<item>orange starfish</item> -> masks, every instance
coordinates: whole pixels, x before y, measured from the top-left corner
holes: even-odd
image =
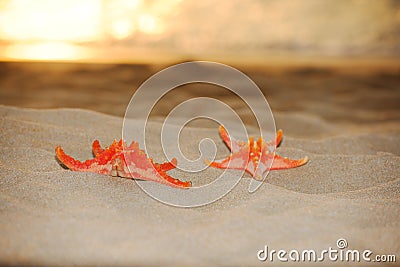
[[[220,135],[225,143],[231,151],[231,155],[220,162],[212,162],[206,161],[206,163],[215,168],[245,170],[258,180],[262,179],[264,173],[269,170],[276,170],[294,168],[303,165],[308,162],[308,157],[298,160],[293,160],[282,157],[269,150],[269,147],[278,146],[282,139],[282,130],[277,131],[276,140],[266,143],[261,137],[255,142],[253,137],[250,137],[248,142],[235,140],[229,136],[225,128],[221,125],[219,128]]]
[[[175,168],[177,164],[177,160],[174,158],[171,162],[167,162],[162,164],[154,163],[152,159],[147,157],[144,151],[139,149],[138,143],[132,142],[130,146],[126,146],[126,143],[121,140],[118,143],[115,139],[109,148],[105,149],[101,148],[99,141],[95,140],[92,146],[92,151],[96,158],[82,162],[79,161],[66,154],[60,146],[56,147],[56,155],[63,165],[74,171],[91,172],[134,179],[149,180],[175,187],[187,188],[192,186],[190,181],[181,181],[170,176],[166,173],[167,171]]]

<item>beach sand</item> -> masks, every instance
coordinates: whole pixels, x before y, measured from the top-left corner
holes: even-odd
[[[91,158],[91,143],[97,138],[104,146],[121,137],[122,117],[133,90],[160,67],[141,65],[107,65],[20,63],[2,63],[0,89],[0,121],[2,132],[0,143],[0,264],[49,265],[204,266],[260,266],[272,263],[257,260],[257,252],[267,246],[273,250],[313,249],[318,252],[331,247],[337,250],[336,241],[340,238],[347,239],[348,249],[371,250],[374,254],[395,254],[400,261],[400,106],[400,80],[398,70],[390,73],[374,72],[350,73],[332,70],[303,68],[286,70],[259,68],[248,69],[247,73],[260,87],[267,97],[275,118],[277,127],[284,130],[283,144],[277,149],[279,154],[293,158],[309,157],[310,161],[300,168],[270,172],[262,186],[252,195],[247,190],[251,178],[246,174],[236,187],[223,198],[211,204],[196,208],[176,208],[161,203],[151,198],[132,180],[89,173],[72,172],[60,166],[55,157],[54,147],[61,145],[67,153],[81,160]],[[218,136],[217,128],[199,124],[182,131],[183,148],[189,157],[196,157],[199,152],[191,149],[201,137],[208,136],[215,140],[219,158],[228,155],[229,151]],[[157,131],[165,114],[180,101],[196,96],[207,89],[193,87],[176,96],[168,98],[156,109],[148,138],[156,145],[159,139]],[[251,124],[251,116],[241,103],[230,95],[209,89],[216,97],[235,107],[246,123]],[[181,180],[191,179],[195,186],[210,181],[221,172],[211,168],[207,173],[190,176],[174,173]],[[344,262],[324,260],[323,265],[344,265]],[[274,263],[291,266],[301,263],[283,263],[275,258]],[[155,159],[160,161],[164,158],[161,153],[155,153]],[[369,263],[380,267],[382,263]]]

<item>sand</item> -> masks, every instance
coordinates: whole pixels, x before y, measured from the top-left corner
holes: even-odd
[[[335,247],[338,238],[346,238],[349,249],[370,250],[375,254],[394,254],[400,257],[400,134],[398,108],[395,104],[399,94],[394,85],[398,81],[392,76],[385,77],[389,83],[365,84],[365,91],[373,93],[372,87],[387,84],[378,94],[360,94],[350,82],[359,80],[352,76],[338,90],[327,89],[322,92],[336,94],[339,90],[345,95],[331,98],[319,96],[320,92],[303,90],[304,95],[297,103],[298,107],[287,106],[289,96],[271,89],[271,103],[278,128],[283,128],[285,136],[278,153],[294,158],[309,156],[310,162],[301,168],[270,172],[264,184],[253,195],[246,192],[250,179],[247,174],[230,193],[217,202],[198,208],[176,208],[161,203],[147,196],[133,180],[88,173],[72,172],[61,167],[55,158],[54,148],[60,144],[66,152],[82,160],[91,157],[90,144],[96,138],[106,145],[121,136],[122,118],[86,109],[70,108],[36,109],[0,105],[0,121],[2,132],[0,143],[0,264],[51,265],[206,266],[254,266],[272,264],[257,260],[257,252],[266,245],[271,249],[299,250],[308,249],[321,250]],[[183,140],[195,137],[187,146],[192,147],[201,136],[209,136],[215,140],[220,158],[229,153],[219,137],[216,128],[194,125],[183,132]],[[189,178],[196,184],[211,180],[220,170],[213,170]],[[150,140],[158,140],[157,128],[162,124],[156,120],[151,125]],[[3,102],[15,101],[7,90],[3,89]],[[197,152],[186,148],[187,155],[195,157]],[[313,79],[315,89],[321,80]],[[329,265],[334,263],[326,259],[322,264]],[[263,76],[258,72],[253,72],[254,77]],[[272,77],[272,81],[279,84],[279,79]],[[161,160],[162,154],[156,154],[156,159]],[[300,263],[280,263],[289,266]],[[369,79],[360,79],[362,85]],[[325,74],[317,73],[322,80]],[[32,106],[27,103],[15,106]],[[291,78],[301,75],[292,73]],[[29,99],[25,93],[22,98]]]

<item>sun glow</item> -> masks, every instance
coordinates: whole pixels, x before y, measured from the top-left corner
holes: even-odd
[[[15,0],[8,3],[1,12],[0,17],[0,34],[3,39],[8,39],[16,41],[71,41],[78,42],[95,40],[101,36],[101,0],[88,0],[84,1],[78,0],[59,1],[45,0],[37,0],[33,1],[21,0]]]
[[[3,56],[12,59],[57,60],[72,60],[88,58],[89,52],[94,46],[87,43],[101,44],[110,41],[117,41],[125,39],[135,40],[135,34],[155,35],[163,33],[163,22],[158,16],[159,10],[155,8],[156,4],[139,0],[37,0],[33,1],[27,0],[0,0],[0,40],[3,44]]]
[[[34,44],[15,44],[7,47],[5,53],[9,58],[13,59],[17,59],[42,60],[78,60],[83,58],[82,54],[83,55],[89,56],[90,52],[86,49],[82,47],[72,44],[65,42],[42,42]]]
[[[142,32],[150,34],[156,34],[162,32],[162,28],[160,26],[158,21],[156,17],[153,16],[148,14],[144,14],[139,17],[139,21],[138,22],[139,28]]]
[[[129,37],[134,31],[135,30],[133,24],[130,20],[126,19],[119,19],[121,20],[116,20],[112,25],[111,33],[115,38],[119,39],[123,39]]]

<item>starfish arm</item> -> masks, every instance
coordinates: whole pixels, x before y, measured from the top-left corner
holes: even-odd
[[[104,152],[105,151],[101,146],[98,140],[95,140],[92,145],[92,151],[95,156],[96,156]]]
[[[186,188],[191,187],[191,181],[181,181],[170,176],[165,171],[175,168],[177,164],[177,160],[172,158],[172,161],[161,164],[153,163],[152,159],[147,157],[144,151],[139,149],[138,143],[132,142],[130,146],[126,150],[124,154],[124,160],[125,164],[121,170],[119,170],[120,175],[129,176],[136,179],[146,180],[153,181],[168,185],[174,187]]]
[[[119,171],[119,174],[125,177],[130,177],[136,179],[152,181],[168,185],[174,187],[187,188],[191,187],[191,181],[181,181],[170,176],[165,171],[160,168],[160,166],[152,165],[151,161],[143,162],[139,168],[135,167],[136,165],[128,160],[122,171]],[[128,169],[128,165],[130,166]]]
[[[221,137],[230,150],[232,150],[231,145],[231,141],[230,137],[227,132],[225,128],[221,125],[219,127],[219,132]]]
[[[278,147],[281,143],[283,136],[283,131],[280,129],[279,129],[276,134],[276,136],[275,141],[271,141],[267,143],[268,148],[269,147],[273,146]]]
[[[232,154],[223,160],[218,162],[219,161],[213,161],[211,162],[207,160],[204,162],[208,165],[216,168],[225,169],[235,169],[239,170],[241,169],[245,169],[248,163],[248,149],[243,149],[245,150],[241,151]]]
[[[205,160],[205,163],[210,166],[217,168],[223,169],[227,169],[230,161],[231,161],[231,157],[229,155],[229,157],[219,162],[215,161],[211,161]]]
[[[301,166],[307,163],[308,161],[308,157],[298,160],[294,160],[286,158],[284,158],[280,156],[275,154],[274,157],[274,159],[271,167],[270,170],[279,170],[293,168]]]
[[[225,128],[221,125],[219,127],[219,131],[220,135],[224,142],[227,146],[232,152],[237,152],[239,149],[240,151],[241,146],[243,146],[243,142],[236,140],[232,137],[231,138]]]
[[[91,172],[103,174],[111,174],[113,167],[111,161],[111,156],[108,161],[107,157],[100,158],[98,157],[91,160],[87,160],[84,162],[77,160],[66,154],[59,145],[56,149],[56,156],[60,162],[71,170],[76,171],[87,172]]]
[[[155,167],[160,169],[166,172],[167,171],[171,170],[175,168],[176,168],[177,162],[176,158],[174,158],[170,161],[172,162],[166,162],[161,164],[157,163],[153,163]]]
[[[191,182],[189,181],[182,181],[178,179],[172,177],[167,174],[165,170],[161,168],[157,168],[155,165],[154,167],[156,171],[156,175],[162,177],[162,180],[159,182],[161,183],[169,185],[173,187],[187,188],[191,187]],[[175,165],[173,163],[169,163],[171,165],[168,167],[173,166],[174,169],[175,167]],[[164,163],[163,165],[166,164],[168,163]]]
[[[282,140],[283,135],[283,131],[280,129],[279,129],[276,134],[276,141],[275,141],[276,143],[275,144],[277,148],[280,144]]]

